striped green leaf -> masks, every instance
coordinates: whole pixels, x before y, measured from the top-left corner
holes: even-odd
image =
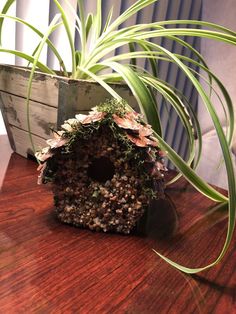
[[[139,77],[130,67],[114,62],[107,62],[105,61],[100,63],[111,68],[121,75],[124,80],[130,88],[140,107],[141,111],[147,119],[147,120],[153,127],[156,132],[161,136],[162,132],[161,125],[156,103],[152,95],[148,89]]]

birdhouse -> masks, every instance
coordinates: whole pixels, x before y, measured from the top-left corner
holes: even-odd
[[[151,126],[145,123],[139,114],[128,109],[127,104],[123,101],[118,101],[113,99],[97,106],[87,115],[78,115],[73,119],[66,120],[61,131],[54,132],[54,138],[47,141],[49,146],[36,153],[36,157],[41,163],[39,167],[40,173],[38,181],[42,183],[52,182],[56,212],[58,217],[62,222],[97,231],[126,233],[130,233],[147,209],[150,199],[163,197],[164,175],[165,167],[163,163],[163,155],[154,136]]]

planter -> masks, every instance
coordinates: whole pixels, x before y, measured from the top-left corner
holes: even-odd
[[[49,138],[51,133],[51,129],[61,125],[63,121],[74,116],[76,113],[87,113],[90,108],[102,102],[110,96],[98,83],[79,80],[73,80],[65,77],[48,75],[37,71],[34,75],[30,100],[30,112],[31,130],[35,147],[37,150],[45,145],[45,139]],[[0,105],[11,145],[13,150],[19,154],[25,157],[33,154],[32,148],[30,142],[27,124],[26,105],[26,98],[28,81],[30,74],[30,70],[25,68],[6,65],[0,65]],[[137,108],[136,102],[127,86],[122,84],[117,84],[113,87],[119,95],[126,100],[133,108]]]

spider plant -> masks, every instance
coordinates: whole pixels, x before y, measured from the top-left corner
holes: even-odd
[[[233,235],[235,220],[236,188],[230,149],[233,134],[234,118],[232,101],[221,81],[211,72],[201,54],[186,42],[183,36],[192,36],[211,39],[227,43],[231,45],[236,45],[236,33],[231,30],[216,24],[202,21],[190,20],[172,20],[122,27],[123,23],[135,14],[158,0],[137,0],[116,19],[112,19],[113,13],[111,9],[105,21],[102,21],[102,0],[97,0],[97,7],[96,14],[90,13],[85,17],[84,0],[78,0],[78,13],[71,7],[70,2],[66,0],[67,10],[66,12],[58,0],[53,0],[59,12],[54,18],[44,34],[26,21],[14,16],[9,16],[7,13],[14,0],[7,0],[0,16],[0,36],[4,20],[11,19],[32,29],[39,36],[39,43],[31,55],[25,53],[21,51],[10,50],[0,45],[0,51],[10,53],[27,60],[31,69],[31,73],[28,85],[27,108],[29,108],[29,100],[33,75],[36,69],[49,74],[56,75],[55,71],[39,61],[40,54],[44,46],[48,46],[57,58],[61,68],[61,73],[74,79],[92,80],[97,82],[109,92],[116,100],[121,98],[108,83],[125,82],[129,87],[137,101],[141,111],[155,131],[155,135],[162,149],[167,152],[167,156],[180,172],[170,183],[183,176],[200,192],[216,202],[228,207],[228,229],[224,245],[218,257],[208,265],[196,268],[190,268],[180,265],[157,252],[156,253],[173,266],[186,273],[197,273],[213,266],[220,262],[229,247]],[[158,65],[160,60],[169,63],[173,63],[180,68],[196,90],[213,122],[220,144],[228,178],[228,197],[220,193],[196,174],[195,169],[201,157],[201,148],[202,142],[201,129],[197,118],[188,100],[183,93],[158,77]],[[183,160],[164,140],[162,134],[162,128],[155,96],[158,92],[174,109],[178,115],[187,133],[189,145],[189,154],[187,160]],[[72,61],[72,70],[70,74],[67,70],[59,52],[50,40],[50,36],[58,27],[64,27],[70,46],[70,57]],[[193,58],[171,52],[152,40],[163,37],[178,43],[191,52]],[[228,122],[228,129],[224,131],[211,98],[211,93],[217,93],[214,86],[216,86],[221,98],[221,103]],[[73,31],[69,25],[68,11],[73,14],[75,21],[74,27],[79,34],[81,48],[79,52],[74,45]],[[189,64],[195,65],[201,71],[201,75],[210,87],[210,92],[205,89],[199,80],[199,73],[193,70]],[[139,59],[145,59],[150,63],[151,72],[137,66]],[[123,46],[129,47],[128,51],[114,56],[110,56],[111,52]],[[196,150],[194,137],[197,133],[199,146]],[[30,132],[30,121],[28,117],[28,124]],[[111,69],[109,73],[102,70]]]

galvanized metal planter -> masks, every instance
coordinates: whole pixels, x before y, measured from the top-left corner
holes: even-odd
[[[102,102],[107,98],[111,97],[108,92],[97,83],[81,80],[74,80],[59,76],[54,76],[38,72],[37,71],[34,75],[30,100],[30,112],[31,130],[35,147],[39,149],[45,145],[45,139],[50,138],[50,130],[62,124],[62,122],[78,113],[87,113],[91,108]],[[0,105],[11,145],[13,150],[19,154],[25,157],[33,154],[28,132],[26,108],[26,98],[28,81],[30,74],[30,70],[26,68],[6,65],[0,65]],[[137,104],[130,91],[126,85],[117,84],[113,85],[117,93],[128,102],[131,106],[137,110]]]

